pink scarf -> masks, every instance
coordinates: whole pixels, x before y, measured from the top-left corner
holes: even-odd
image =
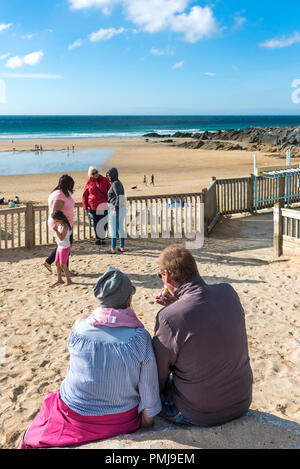
[[[140,320],[137,317],[134,311],[130,308],[122,309],[118,309],[99,307],[92,312],[88,319],[88,323],[92,326],[95,327],[103,325],[111,327],[123,327],[144,328],[144,326]]]

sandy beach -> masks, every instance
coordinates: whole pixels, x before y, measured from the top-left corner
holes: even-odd
[[[101,168],[102,175],[111,167],[118,167],[120,179],[124,184],[127,195],[163,194],[189,192],[199,192],[210,183],[211,177],[224,178],[247,176],[253,172],[253,151],[218,151],[195,149],[188,149],[172,146],[166,143],[162,143],[160,139],[137,139],[91,140],[46,140],[37,142],[42,146],[44,151],[49,150],[71,149],[74,144],[75,150],[97,149],[113,149],[114,153]],[[0,176],[0,196],[9,199],[14,199],[17,194],[22,202],[31,200],[37,203],[46,203],[50,191],[57,185],[59,174],[55,173],[38,175]],[[14,142],[0,142],[0,151],[11,151],[13,147],[18,151],[33,151],[36,141],[23,141],[19,140]],[[75,181],[75,188],[74,197],[76,201],[81,201],[83,186],[87,179],[88,163],[87,170],[82,172],[69,172]],[[257,157],[260,166],[284,164],[278,158],[258,152]],[[155,178],[155,186],[150,185],[151,173]],[[143,176],[147,176],[147,186],[143,185]],[[186,141],[186,139],[173,139],[178,142]],[[137,186],[136,190],[131,188]]]
[[[155,322],[155,316],[160,307],[153,301],[162,286],[156,274],[159,254],[172,240],[128,240],[126,254],[110,257],[103,248],[96,247],[93,241],[75,242],[71,255],[71,268],[78,273],[71,286],[51,289],[56,277],[46,272],[41,265],[50,248],[0,250],[0,272],[2,280],[0,291],[1,320],[0,325],[0,448],[17,448],[23,434],[40,408],[46,393],[50,391],[55,392],[66,375],[68,360],[67,338],[74,320],[81,314],[91,312],[97,305],[92,290],[98,277],[111,264],[128,274],[137,288],[133,306],[137,314],[152,335]],[[300,258],[291,253],[277,260],[273,258],[272,213],[250,216],[222,218],[201,249],[193,252],[201,275],[207,283],[228,282],[237,290],[245,310],[251,363],[254,376],[253,399],[251,409],[290,422],[300,425],[300,353],[299,320],[300,298],[298,286],[300,279]],[[107,148],[115,151],[102,168],[103,172],[109,167],[118,167],[127,195],[179,193],[186,191],[196,192],[207,186],[213,176],[218,178],[250,175],[253,170],[253,152],[189,150],[150,140],[110,140],[42,141],[43,149],[55,149],[75,145],[76,150],[91,148]],[[192,431],[177,429],[176,438],[157,429],[157,434],[147,440],[147,431],[143,430],[142,443],[136,435],[102,443],[97,447],[142,448],[193,448],[214,447],[220,437],[225,447],[258,447],[260,438],[254,424],[248,423],[246,445],[242,432],[236,432],[233,444],[231,424],[210,430],[211,440],[198,432],[196,439]],[[37,203],[46,203],[49,193],[57,185],[58,173],[40,175],[0,176],[1,193],[8,199],[18,195],[22,201],[32,200]],[[87,172],[71,173],[75,180],[74,198],[80,202],[83,186],[87,178]],[[278,165],[278,159],[258,153],[259,165]],[[13,146],[18,150],[29,150],[34,144],[28,141],[15,141]],[[300,433],[290,432],[290,445],[300,447]],[[155,186],[143,186],[143,174],[147,175],[149,182],[152,172],[155,176]],[[279,433],[273,435],[272,445],[279,448],[283,444]],[[0,151],[12,150],[12,142],[0,142]]]

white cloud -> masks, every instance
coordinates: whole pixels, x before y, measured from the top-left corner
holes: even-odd
[[[71,9],[78,10],[89,8],[97,8],[101,9],[104,14],[110,14],[112,9],[115,4],[119,3],[120,0],[69,0],[70,6],[71,4]]]
[[[194,43],[201,39],[211,37],[216,34],[219,33],[220,29],[215,18],[212,8],[208,6],[204,7],[196,6],[187,11],[188,6],[192,3],[192,0],[69,0],[72,9],[77,10],[87,8],[96,7],[101,9],[103,13],[109,14],[113,7],[118,4],[122,6],[126,18],[144,31],[151,33],[167,30],[183,34],[183,39],[188,42]]]
[[[8,53],[0,55],[0,60],[5,60],[10,54],[11,53]]]
[[[184,11],[190,0],[123,0],[124,5],[127,18],[131,20],[135,24],[141,27],[145,30],[152,33],[166,29],[169,25],[170,19],[175,15]]]
[[[42,50],[39,51],[30,53],[21,58],[19,56],[15,56],[8,59],[5,65],[8,69],[9,68],[13,69],[21,67],[25,65],[33,66],[39,63],[44,55]]]
[[[7,29],[12,26],[12,23],[7,23],[9,24],[0,24],[0,32],[1,32]]]
[[[212,72],[205,72],[204,74],[208,76],[216,76],[216,73]]]
[[[68,46],[68,49],[71,50],[75,48],[80,47],[83,45],[83,40],[81,39],[76,40],[75,42]]]
[[[174,70],[181,68],[184,64],[184,61],[181,61],[176,63],[172,66],[173,71]]]
[[[288,37],[284,36],[280,38],[274,38],[260,44],[260,47],[275,49],[276,48],[282,48],[289,47],[295,44],[300,42],[300,34],[297,32],[292,35]]]
[[[5,65],[8,69],[9,68],[13,69],[21,67],[23,64],[23,59],[17,56],[16,56],[9,58]]]
[[[209,6],[203,7],[195,6],[187,13],[184,12],[191,0],[124,0],[125,10],[128,18],[137,25],[143,28],[144,30],[152,33],[168,29],[174,32],[182,33],[185,41],[193,43],[205,37],[211,37],[220,31],[212,10]]]
[[[91,42],[95,42],[103,40],[108,40],[117,35],[121,34],[125,32],[125,28],[120,27],[119,29],[113,28],[101,28],[96,32],[92,33],[89,35],[89,39]]]
[[[194,43],[201,39],[210,37],[220,32],[212,11],[210,7],[200,7],[196,6],[191,9],[190,14],[185,14],[177,15],[170,19],[171,29],[175,32],[179,32],[184,34],[185,41],[189,42]]]
[[[39,63],[42,59],[44,55],[43,51],[41,50],[36,52],[35,52],[25,55],[23,59],[24,63],[24,64],[28,65],[33,66]]]
[[[247,21],[246,18],[240,15],[236,15],[234,19],[234,26],[232,28],[233,31],[237,30],[242,28],[242,27],[246,22]]]
[[[22,36],[21,35],[21,39],[32,39],[34,36],[33,32],[32,34],[26,34]]]
[[[157,49],[153,47],[150,50],[150,54],[158,56],[173,55],[174,55],[174,50],[169,48],[163,49]]]
[[[0,73],[0,76],[4,78],[15,78],[42,79],[60,79],[64,78],[60,75],[56,74],[30,74],[8,73]]]

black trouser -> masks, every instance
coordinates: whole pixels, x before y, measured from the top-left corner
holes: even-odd
[[[57,247],[54,249],[53,250],[49,256],[46,260],[46,261],[50,266],[55,260]],[[72,232],[70,238],[70,242],[72,246],[73,243],[73,232]],[[69,260],[68,258],[67,265],[68,266],[69,264]]]
[[[105,238],[106,233],[108,228],[108,211],[106,210],[101,212],[100,214],[95,210],[90,209],[90,212],[93,218],[93,223],[96,239],[99,240],[103,241]],[[97,225],[105,216],[107,220],[103,228],[101,226],[101,231],[98,227],[98,232],[97,234]],[[100,237],[98,233],[103,236],[101,237]]]

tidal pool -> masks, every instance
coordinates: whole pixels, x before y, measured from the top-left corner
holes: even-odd
[[[105,160],[113,154],[115,150],[103,149],[90,149],[79,151],[60,151],[16,152],[0,152],[0,176],[11,175],[34,174],[52,173],[57,172],[65,173],[77,171],[87,171],[90,165],[99,168],[103,164]]]

